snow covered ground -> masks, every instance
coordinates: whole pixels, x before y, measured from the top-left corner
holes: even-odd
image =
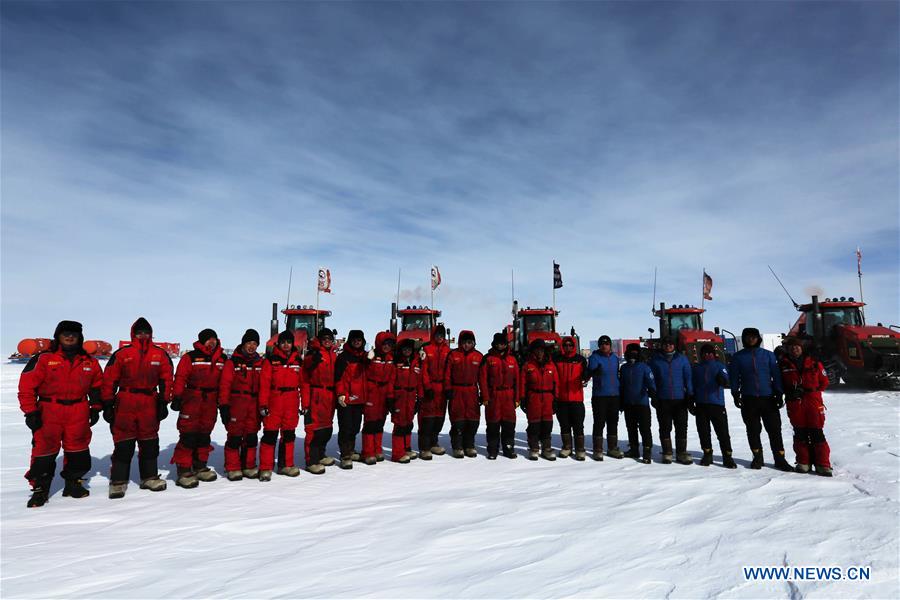
[[[900,467],[900,393],[829,393],[826,430],[835,463],[834,479],[746,469],[750,455],[738,411],[730,406],[730,426],[739,469],[638,463],[632,460],[538,462],[437,457],[431,463],[356,465],[349,473],[331,467],[325,476],[276,477],[272,482],[218,480],[191,491],[176,488],[169,473],[169,490],[155,495],[132,484],[124,500],[107,500],[107,478],[112,442],[103,420],[94,428],[92,495],[79,501],[61,497],[58,478],[50,502],[42,509],[25,509],[28,491],[24,478],[31,439],[16,402],[16,386],[22,366],[3,364],[0,404],[2,555],[0,594],[3,598],[316,597],[579,597],[900,598],[898,482]],[[869,581],[745,581],[742,566],[871,566]],[[167,471],[176,438],[174,417],[163,422],[161,463]],[[222,449],[218,445],[211,461],[221,473]],[[689,449],[700,455],[692,423]],[[213,438],[222,444],[225,432],[219,424]],[[519,431],[519,452],[525,450],[524,431]],[[790,441],[790,430],[785,418],[784,435]]]

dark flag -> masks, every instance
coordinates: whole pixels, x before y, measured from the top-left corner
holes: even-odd
[[[553,265],[553,289],[558,289],[563,287],[562,277],[560,271],[560,267],[554,260]]]

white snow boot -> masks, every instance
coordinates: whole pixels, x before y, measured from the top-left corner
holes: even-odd
[[[109,499],[117,499],[124,498],[127,489],[128,483],[127,481],[125,482],[110,482],[109,487]]]

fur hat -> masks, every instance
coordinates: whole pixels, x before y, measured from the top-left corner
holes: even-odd
[[[213,329],[208,328],[201,330],[198,334],[198,340],[201,344],[205,344],[211,338],[219,339],[217,333]]]
[[[467,341],[471,341],[474,344],[476,340],[473,332],[469,330],[464,330],[459,333],[458,343],[461,344]]]
[[[254,329],[247,329],[241,339],[241,345],[251,341],[255,341],[258,345],[260,342],[260,336],[258,332]]]
[[[283,342],[288,341],[293,345],[295,339],[293,331],[286,330],[279,333],[277,340],[277,344],[279,345]]]

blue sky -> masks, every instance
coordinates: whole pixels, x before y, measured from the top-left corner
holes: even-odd
[[[511,268],[521,304],[551,303],[551,260],[561,263],[565,286],[557,295],[561,326],[575,325],[584,338],[640,336],[649,326],[653,266],[659,267],[658,301],[698,303],[702,267],[716,279],[706,325],[783,331],[796,315],[765,266],[772,263],[797,299],[817,288],[827,295],[857,295],[854,249],[862,245],[868,319],[898,323],[900,210],[898,206],[898,5],[893,2],[837,3],[138,3],[2,3],[2,161],[2,350],[11,353],[20,337],[48,336],[59,319],[81,319],[88,337],[117,341],[139,314],[152,320],[157,339],[187,343],[209,325],[232,347],[247,326],[265,332],[272,300],[284,304],[289,267],[294,266],[293,303],[313,303],[316,267],[331,267],[335,294],[322,298],[340,332],[363,327],[369,336],[386,327],[401,267],[404,303],[427,303],[429,265],[439,264],[445,281],[436,298],[450,329],[474,328],[484,348],[491,333],[509,322]]]

